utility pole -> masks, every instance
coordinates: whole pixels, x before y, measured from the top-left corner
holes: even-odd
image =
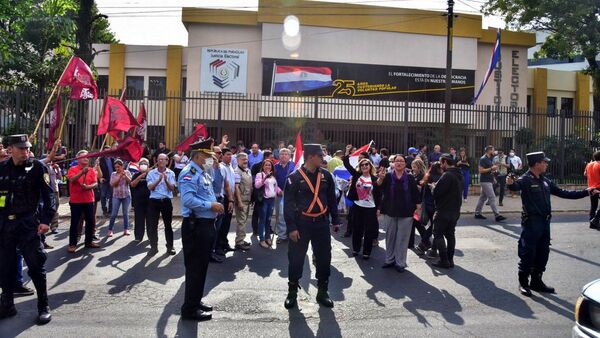
[[[453,12],[454,0],[448,0],[447,19],[447,53],[446,57],[445,102],[445,111],[444,124],[443,141],[444,147],[449,147],[450,137],[451,105],[452,99],[452,60],[453,38],[453,24],[454,14]]]

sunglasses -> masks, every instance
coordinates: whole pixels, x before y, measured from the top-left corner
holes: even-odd
[[[370,167],[370,164],[366,163],[364,163],[359,166],[361,167]]]

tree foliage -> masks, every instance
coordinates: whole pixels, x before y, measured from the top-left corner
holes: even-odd
[[[486,13],[504,16],[507,23],[511,28],[524,29],[529,29],[549,32],[550,36],[544,42],[537,56],[561,59],[568,59],[581,54],[587,60],[589,67],[585,70],[594,79],[594,118],[597,130],[600,126],[600,64],[596,57],[600,54],[600,2],[596,0],[488,0],[483,8]]]
[[[81,21],[79,17],[80,0],[0,0],[0,85],[8,85],[34,88],[43,91],[48,84],[55,82],[70,56],[79,49],[78,27]],[[91,26],[90,38],[92,42],[105,43],[115,42],[114,35],[108,30],[108,22],[105,17],[100,16],[94,6],[93,12],[94,16],[90,18]]]

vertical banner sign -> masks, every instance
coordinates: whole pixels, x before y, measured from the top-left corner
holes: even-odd
[[[200,87],[202,92],[246,93],[247,77],[247,49],[213,48],[202,48],[201,61]]]

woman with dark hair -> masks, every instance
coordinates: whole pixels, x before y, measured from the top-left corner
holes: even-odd
[[[422,191],[422,209],[420,222],[424,228],[429,224],[431,224],[422,232],[420,232],[421,236],[421,241],[416,249],[418,255],[424,255],[430,247],[431,249],[428,255],[432,257],[437,257],[436,250],[432,245],[431,239],[433,232],[433,216],[435,211],[435,207],[433,195],[433,189],[443,173],[440,162],[434,162],[423,178],[419,183]]]
[[[349,156],[343,157],[343,163],[345,167],[352,176],[348,197],[353,202],[352,233],[353,256],[357,256],[363,247],[363,259],[369,259],[374,242],[377,238],[379,233],[377,217],[377,210],[380,203],[381,195],[379,186],[376,184],[377,180],[375,168],[370,159],[360,159],[357,169],[353,168],[349,161]]]
[[[114,163],[115,172],[112,173],[110,179],[110,184],[113,189],[112,206],[112,214],[111,214],[107,237],[113,237],[113,230],[119,207],[122,206],[124,233],[125,237],[130,235],[129,229],[128,231],[129,225],[128,212],[131,200],[131,195],[129,186],[131,182],[131,173],[127,170],[124,169],[124,162],[117,158]]]
[[[467,157],[465,148],[460,148],[456,166],[460,169],[463,175],[464,181],[463,198],[466,203],[468,195],[469,190],[470,178],[470,165],[468,157]]]
[[[275,169],[273,161],[269,159],[262,161],[260,172],[256,176],[254,185],[258,192],[257,199],[262,200],[260,210],[258,230],[261,248],[271,248],[272,244],[271,238],[271,218],[274,208],[275,196],[282,196],[282,190],[278,187],[276,178],[275,177]]]
[[[394,170],[387,174],[383,171],[380,171],[377,183],[381,187],[382,191],[381,213],[384,214],[384,223],[387,224],[386,239],[386,256],[383,268],[395,267],[398,272],[404,272],[407,266],[406,261],[409,237],[412,227],[413,216],[415,212],[420,213],[421,203],[421,197],[416,182],[406,169],[406,163],[404,155],[397,155],[394,159]]]

